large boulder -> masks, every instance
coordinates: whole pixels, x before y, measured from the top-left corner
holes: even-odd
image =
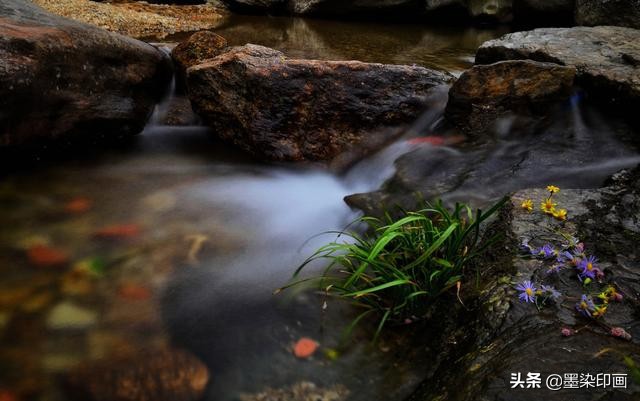
[[[256,45],[245,45],[231,50],[188,70],[188,92],[195,110],[214,130],[217,135],[262,159],[281,161],[328,161],[342,153],[373,142],[381,144],[399,134],[398,128],[416,119],[428,107],[428,97],[433,88],[448,83],[451,78],[448,74],[414,66],[402,66],[365,63],[354,61],[328,61],[288,59],[279,51]]]
[[[640,0],[576,0],[575,18],[579,25],[593,26],[600,25],[610,25],[630,27],[640,29]]]
[[[567,99],[572,94],[575,68],[549,63],[544,63],[527,60],[515,60],[486,65],[477,65],[463,73],[450,90],[446,113],[448,119],[468,134],[478,134],[488,131],[501,118],[512,116],[516,118],[535,115],[542,116],[557,102]]]
[[[594,99],[632,109],[640,107],[640,30],[622,27],[599,26],[597,27],[545,28],[508,34],[498,39],[486,42],[478,50],[476,56],[476,64],[490,64],[498,61],[527,59],[575,67],[577,71],[576,80]]]
[[[138,132],[143,128],[170,76],[170,64],[167,55],[148,44],[94,27],[52,15],[29,2],[17,0],[3,0],[0,6],[0,145],[35,145],[44,140],[127,136]]]

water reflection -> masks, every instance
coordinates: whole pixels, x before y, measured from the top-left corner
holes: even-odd
[[[455,73],[463,70],[472,64],[475,51],[484,41],[499,37],[506,32],[506,28],[459,28],[431,27],[420,24],[383,24],[360,21],[345,21],[276,17],[232,16],[224,24],[213,31],[227,38],[231,45],[258,44],[277,49],[292,58],[313,58],[329,60],[352,60],[396,64],[414,64]],[[188,35],[179,35],[169,39],[176,42]]]

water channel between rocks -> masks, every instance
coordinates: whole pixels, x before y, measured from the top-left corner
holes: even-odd
[[[211,379],[205,399],[218,401],[251,400],[250,394],[307,381],[324,388],[324,400],[401,400],[411,393],[424,376],[428,343],[415,342],[411,337],[386,339],[374,349],[367,348],[367,333],[357,334],[354,348],[335,359],[326,357],[323,352],[338,346],[341,331],[353,316],[352,309],[333,303],[323,312],[322,298],[308,293],[273,296],[272,291],[287,282],[296,266],[329,237],[311,237],[328,230],[340,230],[357,215],[342,201],[346,195],[377,190],[394,173],[393,160],[410,151],[461,158],[474,161],[473,172],[491,178],[455,188],[447,197],[491,198],[502,192],[558,178],[565,186],[599,186],[608,174],[638,162],[636,148],[626,144],[625,127],[575,103],[560,112],[559,122],[537,139],[518,137],[505,121],[499,140],[492,146],[462,141],[453,147],[437,149],[427,142],[403,138],[339,176],[320,168],[261,164],[214,140],[208,129],[196,125],[177,127],[158,125],[158,116],[128,148],[108,151],[100,155],[3,175],[0,181],[0,332],[1,384],[43,400],[65,400],[57,376],[87,359],[96,359],[127,350],[170,343],[192,350],[210,369]],[[458,73],[470,66],[476,48],[484,41],[501,35],[502,31],[474,29],[431,29],[417,25],[395,25],[261,17],[234,17],[217,31],[233,44],[256,43],[276,48],[295,58],[354,59],[373,62],[414,64]],[[71,259],[68,267],[38,267],[26,255],[41,244],[61,250]],[[301,337],[310,337],[321,343],[321,351],[308,361],[294,358],[290,346]],[[444,99],[434,99],[440,106],[424,117],[409,135],[436,135]],[[506,183],[495,173],[519,157],[524,166],[515,182]],[[570,148],[585,157],[565,168],[563,159]],[[598,154],[589,153],[588,148],[598,147]],[[543,176],[531,176],[539,168]]]

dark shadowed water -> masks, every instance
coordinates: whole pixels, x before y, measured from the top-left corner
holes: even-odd
[[[454,147],[438,147],[406,137],[357,165],[344,175],[335,175],[322,168],[260,164],[215,140],[204,126],[170,127],[153,123],[125,149],[7,174],[0,182],[0,390],[17,394],[19,399],[64,400],[57,377],[83,361],[103,358],[169,343],[190,349],[209,366],[212,377],[206,398],[211,401],[252,400],[250,394],[302,382],[315,382],[326,400],[399,400],[411,393],[428,368],[426,345],[409,337],[391,336],[372,348],[367,346],[367,332],[359,333],[350,352],[336,353],[342,329],[353,315],[351,308],[331,302],[323,312],[323,298],[314,294],[289,292],[274,297],[271,292],[287,282],[296,266],[328,237],[309,239],[322,231],[341,229],[356,215],[343,201],[344,195],[375,190],[394,173],[393,161],[410,150],[451,154],[451,159],[472,161],[467,170],[488,178],[449,189],[445,196],[486,198],[540,181],[526,178],[543,173],[545,182],[560,179],[565,186],[595,186],[615,170],[638,162],[636,148],[629,144],[629,128],[583,108],[578,102],[559,115],[560,135],[544,134],[541,147],[532,146],[531,136],[521,139],[505,121],[492,148],[460,139]],[[257,43],[281,49],[289,56],[416,64],[457,72],[469,65],[476,47],[500,32],[479,30],[433,30],[426,27],[279,18],[237,17],[219,30],[232,44]],[[437,135],[446,93],[435,96],[436,106],[421,119],[407,136]],[[321,344],[314,358],[302,360],[292,356],[291,346],[300,337],[310,337]],[[493,175],[530,162],[538,163],[516,175]],[[578,144],[587,157],[579,160],[571,155]],[[436,172],[450,159],[446,157],[431,167]],[[531,152],[545,157],[527,158]]]

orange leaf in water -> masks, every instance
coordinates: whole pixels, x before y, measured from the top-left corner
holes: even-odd
[[[34,245],[27,250],[27,258],[32,265],[39,267],[55,267],[64,265],[69,262],[69,257],[65,252],[45,245]]]
[[[92,203],[90,199],[82,197],[78,197],[71,200],[65,204],[65,212],[73,214],[81,214],[86,212],[91,209]]]
[[[17,401],[17,397],[10,391],[8,390],[4,390],[0,389],[0,401]]]
[[[119,289],[119,295],[123,298],[128,300],[137,301],[145,300],[150,298],[152,294],[150,290],[146,287],[140,286],[133,284],[124,284]]]
[[[293,350],[296,357],[301,358],[307,358],[313,355],[316,351],[319,345],[317,342],[310,338],[302,337],[296,343]]]
[[[114,225],[105,227],[95,232],[95,236],[99,238],[110,239],[117,239],[132,238],[138,236],[140,233],[140,227],[136,224],[122,224],[120,225]]]
[[[465,137],[461,135],[451,135],[449,136],[432,136],[418,137],[410,139],[407,142],[412,145],[427,144],[434,146],[454,145],[465,141]]]

